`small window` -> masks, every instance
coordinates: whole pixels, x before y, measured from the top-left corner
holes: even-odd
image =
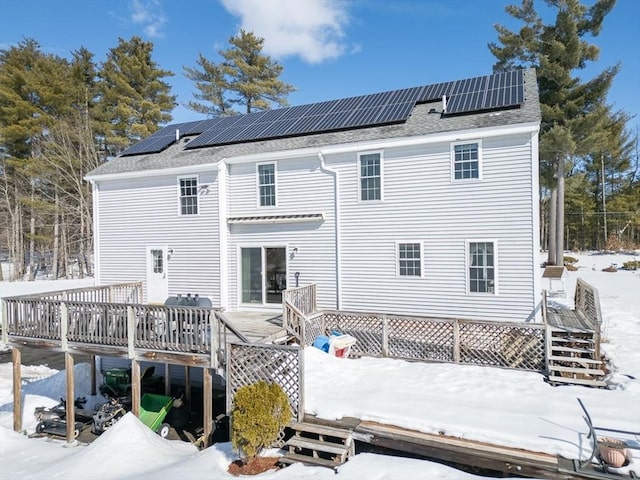
[[[276,193],[275,164],[263,164],[258,166],[259,203],[260,206],[276,206]]]
[[[360,194],[361,201],[381,200],[382,196],[382,176],[381,153],[370,153],[368,154],[361,154],[359,157]]]
[[[493,242],[469,242],[469,259],[468,263],[469,267],[469,291],[473,293],[495,293],[495,254]]]
[[[421,243],[398,243],[398,274],[401,276],[421,276]]]
[[[163,265],[164,261],[163,256],[163,250],[152,249],[151,251],[153,268],[153,273],[163,273],[164,266]]]
[[[475,142],[474,143],[456,144],[453,147],[453,177],[455,180],[480,179],[479,143]]]
[[[198,215],[198,181],[197,177],[185,177],[179,179],[180,201],[180,215]]]

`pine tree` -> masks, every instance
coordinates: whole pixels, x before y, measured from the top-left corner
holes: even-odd
[[[199,92],[194,94],[194,98],[201,102],[190,102],[186,105],[192,110],[212,116],[224,116],[237,114],[242,110],[246,113],[269,110],[274,105],[281,107],[288,106],[286,96],[296,89],[279,78],[283,71],[283,67],[266,55],[262,54],[264,40],[242,29],[239,34],[229,39],[230,48],[219,52],[224,61],[217,64],[208,60],[200,53],[197,63],[200,68],[184,67],[186,77],[193,81]]]
[[[161,69],[152,58],[153,43],[143,41],[140,37],[134,36],[128,41],[120,38],[117,46],[109,50],[106,61],[100,67],[98,86],[99,96],[97,104],[98,133],[102,135],[107,155],[116,155],[132,144],[150,135],[159,129],[159,125],[170,121],[172,117],[170,113],[176,104],[174,96],[170,95],[170,86],[162,79],[168,76],[173,76],[172,72]]]
[[[608,91],[619,68],[617,65],[606,69],[590,81],[583,82],[575,74],[586,67],[587,63],[598,58],[599,48],[583,39],[587,36],[596,37],[600,32],[604,18],[613,8],[616,0],[598,0],[588,9],[577,0],[544,0],[547,5],[556,10],[555,23],[545,24],[534,8],[534,0],[523,0],[521,7],[511,5],[506,8],[507,13],[525,24],[518,32],[513,32],[501,25],[496,26],[500,44],[490,43],[489,49],[497,59],[494,69],[501,70],[534,66],[537,70],[542,116],[540,148],[541,164],[541,183],[550,190],[551,198],[549,216],[549,262],[562,265],[563,261],[564,237],[564,180],[574,161],[587,155],[592,145],[590,137],[600,120]],[[556,234],[551,236],[551,229]]]

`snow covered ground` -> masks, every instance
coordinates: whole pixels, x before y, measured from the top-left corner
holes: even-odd
[[[305,389],[306,411],[327,419],[351,416],[431,433],[439,432],[460,437],[576,458],[588,454],[587,430],[576,398],[582,398],[596,425],[640,432],[640,271],[603,272],[602,268],[634,259],[633,255],[596,255],[580,254],[577,272],[570,272],[566,282],[567,298],[554,298],[553,302],[571,305],[576,278],[580,277],[598,288],[604,320],[605,342],[602,347],[614,369],[608,379],[611,388],[607,390],[573,386],[551,387],[536,373],[483,367],[412,363],[394,360],[366,358],[357,360],[331,357],[313,348],[305,349]],[[143,479],[172,478],[203,479],[232,477],[225,470],[235,456],[228,444],[219,444],[203,451],[183,442],[161,439],[129,414],[90,445],[64,449],[65,442],[30,438],[12,431],[11,364],[0,364],[0,460],[4,478],[66,478]],[[336,475],[328,469],[295,465],[280,471],[262,474],[259,478],[296,479],[311,478],[384,479],[480,478],[431,462],[360,453],[341,467]],[[65,390],[65,374],[43,366],[24,366],[23,425],[27,433],[32,432],[36,423],[31,414],[36,406],[55,404]],[[89,388],[89,367],[80,363],[76,368],[76,394],[87,395]],[[24,285],[0,283],[0,297],[25,292]],[[626,469],[640,473],[640,458],[636,457]]]

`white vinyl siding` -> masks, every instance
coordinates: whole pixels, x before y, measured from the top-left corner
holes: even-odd
[[[198,176],[191,176],[189,177],[179,177],[178,180],[179,196],[180,202],[179,211],[180,215],[198,215]]]
[[[359,158],[358,165],[360,181],[360,200],[364,202],[371,201],[382,200],[382,155],[378,152],[360,153]]]
[[[472,141],[474,142],[452,143],[452,181],[477,180],[481,178],[481,141]]]
[[[274,163],[267,164],[258,164],[257,167],[258,191],[258,204],[263,207],[268,206],[276,206],[276,167]]]
[[[169,295],[185,294],[190,293],[210,298],[214,306],[220,304],[220,285],[218,240],[219,236],[216,173],[198,174],[199,181],[209,185],[209,194],[198,197],[200,215],[176,215],[176,176],[149,177],[136,180],[124,180],[101,182],[99,190],[99,231],[95,239],[99,243],[100,261],[100,284],[135,281],[146,281],[146,245],[165,245],[172,250],[164,267],[168,275]]]

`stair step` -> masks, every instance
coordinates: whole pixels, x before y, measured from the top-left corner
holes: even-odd
[[[349,446],[343,444],[333,443],[311,438],[306,438],[298,436],[294,436],[286,442],[285,446],[289,446],[334,454],[344,455],[348,454]]]
[[[572,367],[559,366],[555,365],[550,365],[549,368],[550,371],[581,374],[589,375],[604,376],[605,372],[599,369],[580,368]]]
[[[560,337],[552,336],[551,339],[552,342],[573,343],[590,345],[595,343],[593,339],[588,339],[572,337]]]
[[[584,379],[570,378],[551,375],[547,377],[550,382],[555,383],[575,384],[591,386],[600,387],[606,387],[607,383],[601,380],[588,379]]]
[[[578,348],[568,347],[556,345],[552,345],[551,350],[555,352],[578,353],[585,353],[594,354],[595,350],[591,348]]]
[[[289,464],[294,463],[302,463],[306,465],[317,466],[321,466],[331,468],[336,468],[341,465],[341,463],[331,460],[320,458],[307,456],[289,452],[288,451],[285,455],[280,458],[280,462]]]
[[[567,362],[579,363],[587,366],[594,365],[602,365],[603,363],[602,361],[598,360],[580,357],[566,356],[550,356],[549,359],[550,361]]]
[[[316,424],[307,423],[303,422],[297,422],[290,425],[290,428],[297,431],[313,433],[319,435],[329,436],[333,437],[346,439],[352,437],[352,432],[348,430]]]

